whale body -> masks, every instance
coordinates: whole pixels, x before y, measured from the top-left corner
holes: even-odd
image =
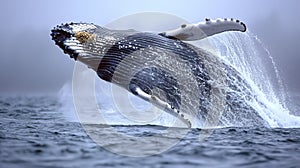
[[[245,26],[240,21],[226,20],[213,22],[210,20],[206,20],[208,25],[184,25],[179,29],[158,33],[140,32],[133,30],[111,30],[94,24],[86,23],[72,23],[59,25],[52,29],[51,34],[52,38],[61,49],[72,58],[83,63],[96,72],[101,79],[112,83],[122,87],[137,96],[155,105],[170,114],[177,117],[189,127],[202,123],[209,122],[215,125],[250,126],[256,126],[267,125],[263,119],[247,101],[256,101],[255,95],[252,95],[252,90],[246,80],[231,66],[210,52],[206,50],[183,41],[184,40],[197,40],[219,33],[232,30],[245,31]],[[201,35],[195,36],[195,27],[204,27]],[[182,30],[189,27],[193,27],[187,30]]]

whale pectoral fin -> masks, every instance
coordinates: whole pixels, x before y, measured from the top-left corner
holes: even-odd
[[[217,19],[215,20],[207,19],[203,22],[202,22],[195,24],[184,24],[180,26],[182,27],[172,30],[163,32],[158,34],[168,38],[181,40],[188,41],[200,40],[207,37],[220,33],[227,31],[238,31],[245,32],[246,30],[246,25],[242,22],[238,20],[232,19]]]
[[[191,123],[189,119],[185,118],[184,114],[175,108],[173,107],[168,103],[160,99],[159,97],[151,95],[143,91],[140,87],[135,84],[130,84],[129,86],[129,90],[135,95],[147,101],[156,106],[175,117],[177,117],[190,128],[191,127]]]

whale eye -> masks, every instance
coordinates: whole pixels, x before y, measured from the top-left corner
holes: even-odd
[[[185,28],[187,25],[186,24],[182,24],[181,27],[181,28]]]

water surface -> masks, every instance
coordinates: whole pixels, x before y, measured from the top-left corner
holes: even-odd
[[[107,140],[106,146],[98,146],[87,134],[80,123],[67,121],[59,110],[61,104],[58,102],[56,97],[49,97],[33,96],[31,97],[1,97],[0,102],[0,167],[67,167],[173,167],[263,167],[299,167],[300,163],[300,128],[222,128],[211,130],[212,134],[203,141],[199,141],[199,134],[204,130],[198,129],[193,129],[188,131],[187,135],[183,138],[178,140],[177,144],[164,152],[154,155],[146,157],[131,157],[115,154],[107,150],[108,146],[113,147],[121,152],[129,149],[130,147],[122,137],[115,137],[111,135],[108,129],[108,125],[90,125],[90,129],[101,133],[103,139]],[[129,126],[116,125],[112,128],[122,133],[137,137],[151,137],[167,127],[150,125],[140,126],[133,125]],[[135,150],[143,149],[148,145],[153,145],[153,142],[144,141],[144,144],[140,146],[135,145]],[[168,136],[164,136],[165,141],[174,140],[174,137]],[[155,147],[159,148],[164,142],[156,141]],[[183,130],[178,127],[178,131]]]

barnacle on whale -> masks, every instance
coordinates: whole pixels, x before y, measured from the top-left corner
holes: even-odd
[[[87,32],[79,31],[80,32],[75,32],[75,36],[78,41],[83,44],[84,43],[92,41],[95,37],[95,35],[93,34],[91,34]]]

